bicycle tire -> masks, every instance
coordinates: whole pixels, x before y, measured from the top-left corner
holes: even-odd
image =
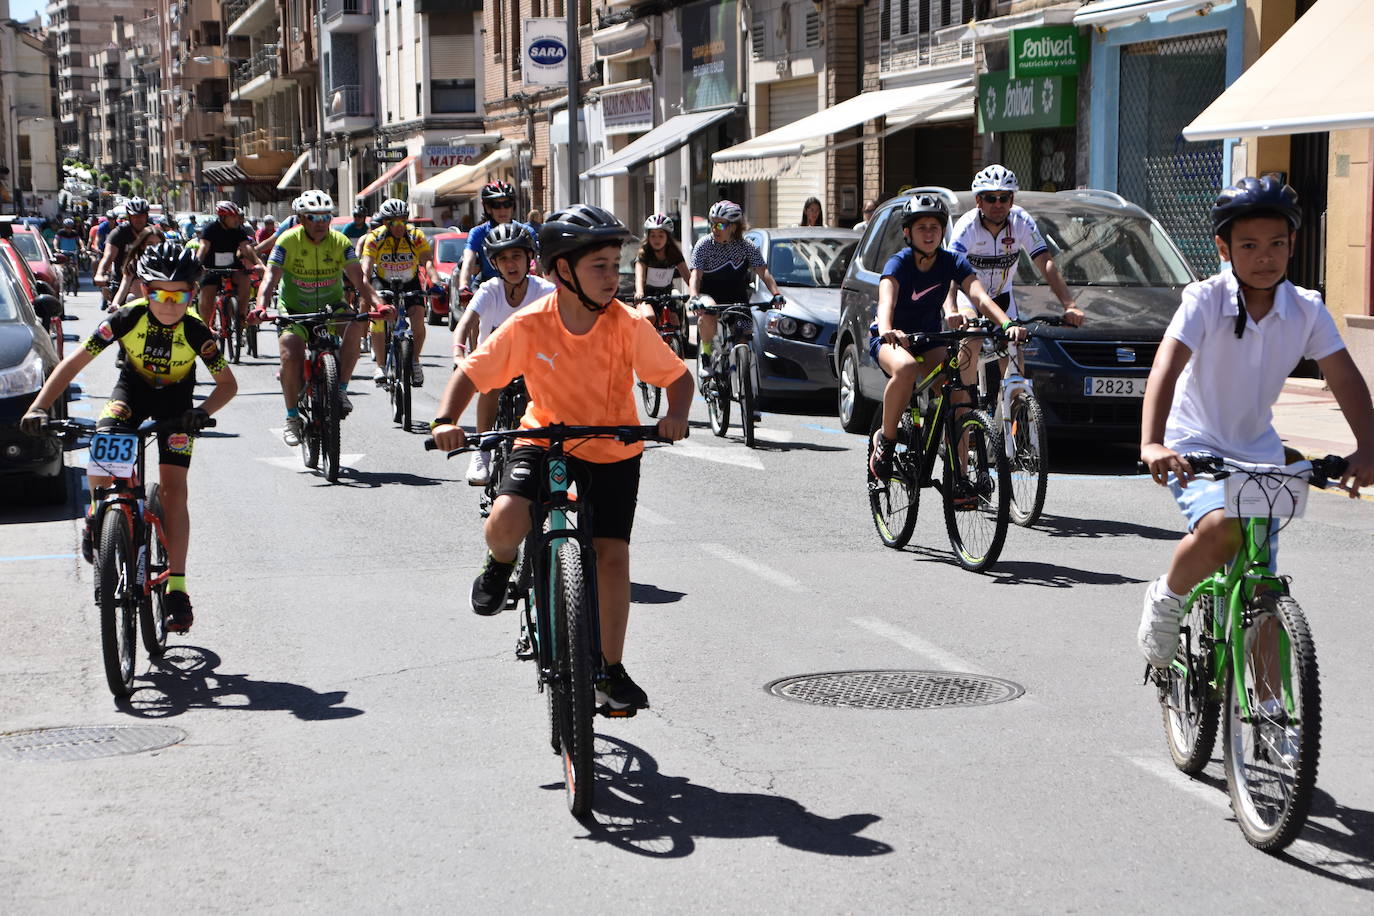
[[[400,423],[407,432],[411,425],[411,414],[413,379],[413,340],[403,338],[397,341],[396,353],[397,357],[397,376],[393,391],[393,398],[395,402],[394,421]]]
[[[322,401],[317,392],[318,380],[312,379],[298,400],[298,408],[303,424],[300,441],[300,446],[303,462],[306,468],[314,470],[319,467],[321,441],[318,418],[314,407]]]
[[[1262,713],[1249,722],[1241,721],[1234,674],[1227,677],[1224,764],[1233,813],[1248,843],[1264,851],[1274,853],[1287,847],[1303,830],[1314,794],[1320,747],[1321,713],[1317,660],[1310,630],[1300,606],[1291,597],[1271,592],[1257,596],[1250,604],[1249,622],[1241,631],[1238,650],[1246,652],[1246,688],[1252,698],[1252,713],[1259,712],[1260,679],[1250,649],[1260,640],[1260,632],[1271,620],[1279,627],[1278,645],[1288,658],[1280,660],[1284,709],[1279,715],[1286,721],[1296,713],[1296,739],[1292,737],[1293,722],[1270,719]],[[1276,749],[1272,732],[1281,724],[1284,736],[1296,745],[1291,761],[1286,759],[1281,742]],[[1284,788],[1277,804],[1255,795],[1270,783],[1278,783]]]
[[[722,367],[718,365],[714,375],[704,383],[704,395],[707,405],[711,430],[716,437],[724,437],[728,432],[731,407],[729,383],[728,376],[721,371]],[[699,360],[704,359],[709,363],[714,361],[714,353],[703,357],[699,355]]]
[[[753,352],[748,344],[737,344],[733,350],[739,389],[740,418],[745,446],[753,449],[756,444],[754,412],[756,407],[756,393],[754,385],[753,362]]]
[[[663,393],[661,389],[647,382],[641,380],[636,383],[639,390],[640,398],[647,416],[657,419],[661,404]]]
[[[963,468],[957,466],[959,450],[955,441],[946,441],[943,484],[943,500],[947,532],[956,558],[965,569],[977,572],[984,571],[996,562],[1004,543],[1010,519],[1010,501],[1009,470],[1000,435],[985,412],[966,408],[952,426],[962,440],[966,435],[969,441]],[[973,501],[966,504],[956,503],[955,491],[961,478],[973,484]]]
[[[1011,520],[1019,526],[1031,527],[1038,521],[1043,509],[1048,479],[1048,432],[1042,408],[1033,393],[1022,389],[1011,401],[1009,423],[1006,428],[1010,432],[1011,454],[1009,462],[1012,479],[1011,498]]]
[[[226,336],[226,341],[231,362],[237,365],[240,361],[241,354],[240,350],[242,338],[236,296],[226,296],[224,300]]]
[[[166,583],[164,582],[142,597],[140,616],[143,644],[149,655],[154,658],[159,658],[165,653],[167,635],[165,601]],[[150,578],[158,571],[167,567],[168,557],[164,542],[158,537],[155,528],[149,527],[147,532],[148,550],[148,561],[145,574]],[[160,521],[163,517],[160,483],[154,483],[149,491],[146,503],[147,511]]]
[[[134,565],[130,554],[131,540],[127,517],[119,506],[104,511],[96,567],[100,612],[103,662],[108,687],[116,698],[126,698],[132,693],[136,658],[136,632],[139,601],[134,592]]]
[[[338,368],[335,355],[329,351],[319,355],[320,371],[317,392],[319,400],[315,407],[315,414],[318,418],[320,438],[320,453],[326,479],[333,484],[339,478],[341,406],[339,396]]]
[[[920,486],[913,478],[911,463],[904,452],[900,460],[895,454],[891,474],[885,488],[871,473],[874,434],[881,428],[881,412],[876,412],[872,420],[865,457],[865,473],[871,516],[880,539],[885,546],[900,550],[908,543],[913,533],[919,510]],[[908,435],[908,427],[904,417],[898,431],[898,443],[917,441]]]
[[[594,734],[595,696],[592,649],[590,644],[589,615],[596,612],[583,567],[581,548],[577,542],[569,541],[560,546],[555,556],[553,612],[557,629],[557,681],[561,752],[564,770],[566,798],[570,812],[579,818],[591,810],[594,792]]]
[[[236,365],[240,363],[244,348],[245,338],[245,323],[239,314],[237,299],[233,298],[232,321],[233,361]]]
[[[1218,728],[1221,705],[1212,687],[1212,618],[1216,600],[1212,594],[1204,592],[1198,596],[1184,617],[1179,647],[1172,665],[1160,673],[1159,698],[1166,741],[1175,766],[1186,775],[1197,775],[1210,763]]]

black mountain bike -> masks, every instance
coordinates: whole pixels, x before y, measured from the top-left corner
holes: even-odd
[[[503,388],[498,400],[494,426],[497,429],[517,429],[530,400],[522,376],[512,380]],[[499,439],[489,451],[490,460],[488,481],[479,500],[479,506],[482,517],[489,516],[490,507],[496,496],[504,466],[510,456],[513,447],[511,438]]]
[[[887,480],[879,480],[870,472],[873,436],[882,426],[881,410],[876,412],[870,432],[866,463],[867,492],[873,520],[883,544],[896,550],[906,546],[915,528],[921,488],[934,487],[941,493],[948,536],[956,558],[967,570],[983,571],[995,563],[1003,546],[1010,516],[1011,479],[1007,457],[996,425],[986,412],[978,408],[978,386],[965,386],[959,380],[959,343],[970,338],[996,339],[1003,333],[982,319],[963,329],[911,337],[911,345],[941,344],[947,347],[946,358],[916,383],[909,408],[903,411],[899,423],[891,472]],[[943,465],[942,480],[933,479],[937,460]],[[962,393],[965,402],[955,403],[955,393]]]
[[[386,322],[386,361],[382,386],[389,392],[393,413],[393,422],[401,424],[402,428],[408,431],[412,423],[412,410],[414,339],[407,313],[409,307],[423,303],[423,294],[417,290],[405,290],[405,280],[388,280],[380,293],[383,300],[395,307],[397,314],[395,320]]]
[[[706,401],[712,433],[723,438],[728,432],[732,401],[739,403],[741,425],[746,446],[754,448],[758,382],[757,369],[752,344],[755,327],[751,308],[768,309],[769,303],[738,303],[732,304],[698,305],[701,312],[716,315],[718,320],[710,357],[697,356],[699,361],[707,360],[712,371],[711,377],[703,383],[703,395]]]
[[[666,294],[643,297],[642,301],[653,307],[656,316],[654,325],[661,338],[680,359],[688,354],[686,301],[689,297],[682,293],[671,292]],[[641,380],[637,384],[646,413],[651,417],[657,418],[662,405],[663,389]]]
[[[549,442],[539,472],[545,482],[539,498],[531,504],[532,528],[522,549],[517,580],[524,599],[523,626],[530,637],[537,666],[538,688],[548,696],[551,747],[562,757],[568,807],[575,816],[586,815],[592,808],[594,775],[593,716],[597,713],[617,717],[632,717],[636,710],[615,711],[595,705],[595,684],[605,676],[600,637],[599,605],[591,517],[595,508],[574,497],[571,491],[584,492],[575,467],[568,462],[567,442],[595,438],[614,438],[625,443],[644,441],[664,442],[654,426],[554,426],[540,428],[500,430],[484,434],[479,444],[448,452],[450,458],[477,448],[492,449],[502,440],[535,439]],[[435,448],[431,438],[425,448]]]

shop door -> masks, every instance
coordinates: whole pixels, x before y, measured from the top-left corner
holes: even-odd
[[[1209,210],[1222,186],[1223,150],[1222,141],[1188,142],[1180,131],[1221,94],[1225,87],[1225,32],[1209,33],[1124,46],[1121,50],[1117,156],[1117,192],[1150,212],[1161,222],[1199,276],[1214,274],[1219,264],[1210,229]]]
[[[1290,169],[1289,182],[1298,194],[1302,221],[1289,271],[1289,279],[1298,286],[1319,291],[1325,296],[1325,263],[1329,138],[1329,133],[1294,134],[1290,141]]]
[[[774,179],[770,203],[771,219],[766,225],[777,227],[799,225],[805,199],[812,197],[824,200],[825,153],[803,156],[795,175]],[[815,113],[819,110],[816,79],[812,77],[769,85],[769,130],[778,128]]]

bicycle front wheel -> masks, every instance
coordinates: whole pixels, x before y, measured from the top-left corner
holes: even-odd
[[[316,389],[317,401],[312,412],[318,420],[320,440],[320,452],[326,478],[329,482],[336,482],[339,476],[341,405],[339,397],[338,367],[334,353],[326,352],[319,356],[319,383]]]
[[[396,342],[395,358],[397,362],[395,366],[396,377],[392,390],[393,408],[393,421],[399,423],[405,431],[410,429],[413,379],[412,359],[413,355],[413,340],[401,339]]]
[[[885,482],[874,477],[871,469],[874,434],[881,428],[882,419],[880,410],[874,416],[869,434],[865,468],[869,502],[874,525],[883,544],[894,549],[901,549],[910,541],[917,518],[920,493],[919,483],[911,475],[911,464],[905,452],[894,457],[891,474]],[[898,433],[898,443],[914,441],[905,437],[907,431],[905,421]]]
[[[119,507],[113,507],[104,512],[100,535],[100,546],[96,564],[104,666],[107,683],[112,694],[119,699],[129,696],[132,690],[136,657],[136,631],[140,597],[136,592],[133,558],[131,552],[131,534],[127,517]]]
[[[140,616],[143,646],[152,658],[160,658],[165,652],[167,635],[165,602],[166,582],[142,597]],[[155,529],[150,529],[148,533],[149,549],[149,559],[146,575],[150,578],[167,568],[168,557],[164,542],[158,537]],[[161,499],[160,483],[154,483],[148,492],[147,505],[148,512],[161,520],[163,513]]]
[[[955,439],[946,441],[943,490],[946,525],[952,548],[960,564],[971,571],[983,571],[996,562],[1002,548],[1009,523],[1010,501],[1009,472],[1001,438],[986,413],[979,410],[964,410],[961,418],[953,423]]]
[[[1212,686],[1212,627],[1216,597],[1202,592],[1189,609],[1182,623],[1179,647],[1170,667],[1159,672],[1157,681],[1165,735],[1173,762],[1184,774],[1195,775],[1201,772],[1210,760],[1219,723],[1220,705]]]
[[[728,431],[731,408],[731,396],[729,379],[722,365],[716,364],[714,375],[704,385],[704,395],[707,402],[708,416],[713,434],[718,437],[724,437]],[[715,358],[715,353],[708,355],[699,355],[699,359],[710,365]]]
[[[1268,593],[1257,596],[1249,607],[1249,623],[1243,627],[1236,651],[1243,653],[1244,680],[1239,682],[1232,672],[1227,688],[1224,754],[1226,778],[1233,811],[1247,842],[1268,853],[1282,850],[1302,832],[1315,788],[1321,729],[1320,692],[1316,654],[1308,625],[1298,603],[1288,596]],[[1238,690],[1243,690],[1249,709],[1248,717],[1241,711]]]
[[[736,368],[736,377],[738,381],[741,422],[746,446],[752,448],[756,445],[755,428],[756,392],[754,383],[753,362],[753,351],[748,345],[741,344],[734,347],[734,360]]]
[[[242,330],[239,317],[236,297],[227,297],[224,302],[225,313],[224,320],[224,326],[226,330],[226,340],[227,354],[234,364],[240,364],[242,339]]]
[[[566,542],[558,549],[555,559],[553,614],[557,629],[557,680],[560,738],[568,808],[576,816],[586,815],[591,809],[593,796],[594,742],[593,717],[595,713],[593,650],[590,644],[590,614],[598,612],[584,573],[580,545],[575,542]]]
[[[1023,390],[1012,399],[1009,415],[1010,422],[1004,431],[1010,435],[1011,520],[1021,527],[1032,527],[1039,519],[1044,505],[1048,476],[1048,432],[1040,404],[1031,392]]]

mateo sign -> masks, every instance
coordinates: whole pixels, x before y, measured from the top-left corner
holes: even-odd
[[[541,17],[523,19],[523,81],[530,84],[551,85],[566,83],[568,79],[567,57],[568,57],[566,19]]]
[[[1010,30],[1010,73],[1013,78],[1024,78],[1034,76],[1075,76],[1080,72],[1083,54],[1083,45],[1077,27],[1070,25]]]

